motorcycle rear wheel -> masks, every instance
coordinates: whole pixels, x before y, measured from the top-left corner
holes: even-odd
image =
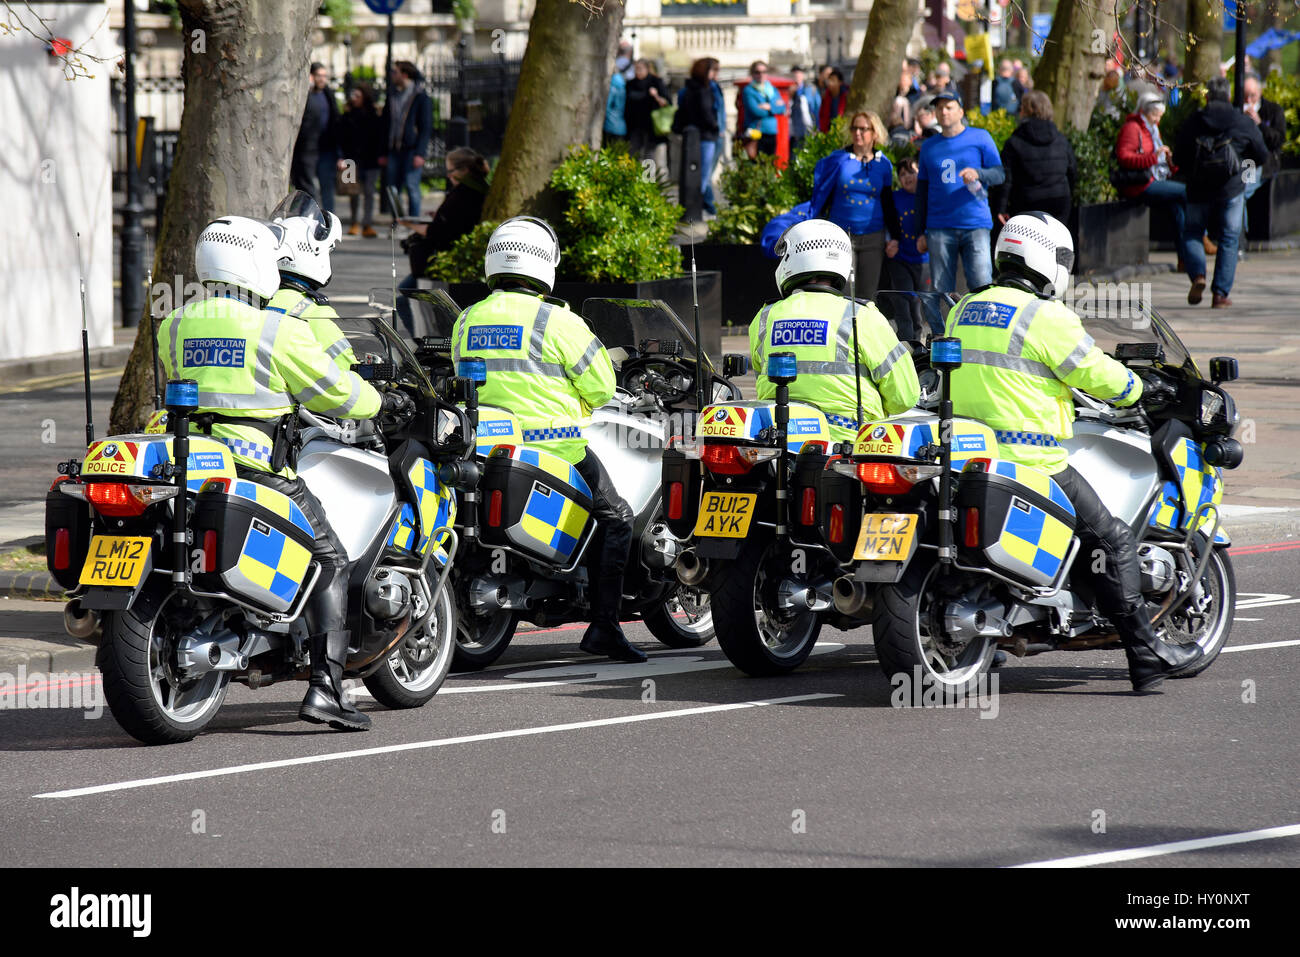
[[[898,583],[881,588],[875,599],[871,621],[874,645],[881,668],[894,687],[897,676],[905,676],[907,682],[915,681],[918,666],[922,682],[932,682],[949,696],[963,696],[975,689],[981,677],[989,671],[997,646],[991,638],[974,638],[954,655],[940,645],[935,588],[940,564],[930,555],[918,554]]]
[[[770,533],[748,540],[735,560],[727,563],[718,570],[711,597],[714,630],[720,646],[730,661],[743,672],[756,677],[778,676],[791,672],[805,661],[815,645],[823,623],[817,612],[808,612],[782,617],[768,606],[765,594],[771,591],[767,586],[776,550],[775,541]]]
[[[379,703],[391,709],[411,709],[421,707],[433,698],[441,687],[450,669],[456,645],[455,637],[456,627],[454,607],[448,588],[444,587],[435,600],[433,610],[419,634],[406,636],[375,672],[363,679],[364,686]]]
[[[119,725],[135,739],[150,745],[178,743],[191,740],[204,730],[220,709],[228,690],[229,672],[211,671],[188,681],[176,675],[175,648],[182,635],[166,615],[167,603],[151,621],[141,620],[132,609],[103,612],[103,639],[95,655],[109,708]]]
[[[518,613],[508,609],[500,609],[490,615],[477,615],[462,607],[458,607],[457,624],[451,670],[459,672],[481,670],[496,661],[507,649],[514,635],[518,622]]]
[[[703,646],[713,639],[715,634],[710,597],[707,592],[678,584],[668,598],[643,615],[643,620],[647,628],[658,641],[671,648],[690,648]]]

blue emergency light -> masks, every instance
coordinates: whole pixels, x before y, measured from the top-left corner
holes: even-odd
[[[769,358],[766,373],[768,379],[778,384],[794,381],[797,377],[797,361],[794,353],[782,352],[772,354]]]
[[[486,380],[486,363],[482,358],[463,358],[458,365],[458,375],[481,386]]]
[[[934,338],[931,343],[930,360],[932,367],[940,369],[953,369],[959,367],[962,363],[962,346],[960,338],[950,337]]]
[[[170,380],[166,386],[165,397],[165,406],[169,409],[184,411],[192,411],[198,408],[199,402],[199,392],[197,382],[191,379]]]

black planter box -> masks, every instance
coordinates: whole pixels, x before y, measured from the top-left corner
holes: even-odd
[[[691,277],[687,275],[667,279],[633,283],[598,283],[558,282],[551,295],[569,303],[574,312],[581,313],[583,302],[590,298],[660,299],[667,303],[690,330],[694,319]],[[719,318],[722,307],[722,278],[719,272],[701,269],[697,257],[697,280],[700,309],[702,343],[706,352],[720,361],[722,332]],[[434,286],[443,288],[462,309],[485,299],[490,291],[484,283],[444,283],[435,281]]]
[[[775,279],[777,260],[767,257],[759,245],[723,244],[697,244],[694,250],[697,266],[701,270],[716,270],[726,277],[725,299],[722,304],[722,323],[735,327],[747,328],[767,300],[778,295]],[[684,266],[689,271],[690,247],[683,247]]]
[[[1070,227],[1075,237],[1076,254],[1075,275],[1084,275],[1089,272],[1121,265],[1142,265],[1148,262],[1150,245],[1148,209],[1144,205],[1133,202],[1113,202],[1075,207],[1072,212]]]
[[[1274,176],[1265,181],[1251,198],[1247,201],[1248,239],[1260,241],[1276,240],[1300,231],[1300,169],[1283,169]]]

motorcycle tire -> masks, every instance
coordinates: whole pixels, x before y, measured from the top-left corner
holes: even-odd
[[[713,627],[720,646],[732,664],[747,674],[756,677],[778,676],[791,672],[805,661],[815,645],[822,626],[821,618],[814,612],[798,614],[786,625],[776,622],[762,606],[760,593],[764,585],[764,565],[776,545],[771,533],[751,538],[734,561],[728,562],[718,570],[712,592]],[[771,637],[763,633],[766,626]]]
[[[672,648],[691,648],[703,646],[713,639],[715,632],[712,621],[709,593],[696,590],[697,603],[702,597],[706,610],[692,623],[687,615],[685,620],[677,617],[676,611],[683,611],[681,603],[681,592],[686,586],[678,586],[667,598],[643,615],[643,621],[650,633],[661,643]]]
[[[1210,587],[1218,591],[1214,606],[1215,615],[1200,637],[1193,635],[1185,635],[1202,647],[1203,655],[1186,668],[1170,674],[1170,678],[1191,678],[1206,670],[1218,656],[1230,636],[1236,608],[1236,590],[1235,573],[1227,549],[1215,548],[1207,564],[1204,577],[1210,579]],[[1168,636],[1176,642],[1182,636],[1176,633]]]
[[[377,702],[393,710],[420,708],[436,695],[450,670],[455,650],[456,624],[453,605],[448,588],[443,588],[434,603],[434,610],[419,636],[406,636],[386,659],[379,669],[363,679],[364,685]]]
[[[460,672],[481,670],[495,662],[509,646],[518,624],[518,617],[515,612],[502,608],[490,616],[477,616],[461,611],[455,635],[456,641],[451,666],[452,671]]]
[[[975,639],[964,649],[957,668],[950,667],[928,633],[930,629],[921,624],[932,615],[928,590],[938,572],[938,562],[931,556],[918,553],[899,582],[881,588],[875,598],[871,621],[874,644],[880,666],[893,687],[897,676],[905,676],[906,681],[912,681],[919,666],[922,679],[939,682],[947,694],[961,696],[975,689],[981,677],[989,671],[997,648],[991,638]]]
[[[134,738],[148,745],[173,744],[191,740],[204,730],[221,708],[228,688],[229,672],[211,671],[189,682],[176,680],[172,671],[175,646],[181,636],[171,632],[161,611],[152,621],[143,621],[130,609],[106,612],[102,616],[103,639],[96,653],[96,664],[102,674],[103,687],[110,711],[121,727]]]

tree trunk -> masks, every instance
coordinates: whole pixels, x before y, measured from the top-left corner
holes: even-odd
[[[583,143],[599,148],[616,46],[625,10],[620,0],[607,0],[602,12],[594,14],[574,0],[538,0],[530,21],[528,41],[505,135],[503,148],[484,207],[483,218],[501,220],[520,213],[555,214],[547,184],[554,169],[565,157],[570,146]]]
[[[1222,56],[1223,22],[1223,0],[1188,0],[1185,78],[1187,82],[1205,83],[1219,75]]]
[[[1115,0],[1100,0],[1094,5],[1085,6],[1075,0],[1067,0],[1058,4],[1049,35],[1033,77],[1035,89],[1044,92],[1052,101],[1058,126],[1084,130],[1088,128],[1107,57],[1112,53],[1112,36],[1115,26]]]
[[[875,0],[871,8],[866,32],[855,70],[845,110],[846,117],[860,110],[873,110],[888,125],[892,102],[896,94],[900,70],[906,56],[906,48],[918,16],[917,0]]]
[[[287,191],[290,160],[308,86],[309,36],[319,5],[318,0],[180,0],[184,50],[183,72],[185,96],[178,143],[153,265],[154,284],[111,412],[110,429],[115,434],[140,430],[152,409],[153,378],[151,306],[159,320],[198,292],[193,267],[193,249],[199,233],[211,220],[226,214],[264,218]]]

